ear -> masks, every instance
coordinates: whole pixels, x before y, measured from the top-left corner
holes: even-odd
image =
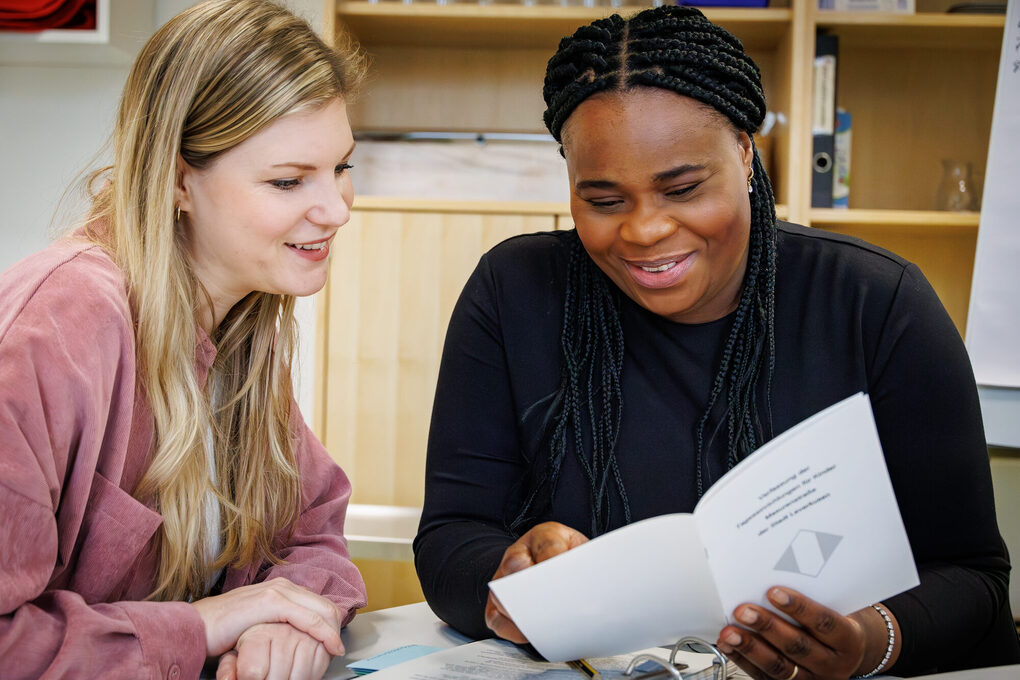
[[[192,212],[193,208],[192,189],[198,172],[191,166],[178,154],[176,165],[174,195],[175,205],[179,207],[182,212]]]
[[[751,138],[746,131],[740,130],[738,133],[738,142],[740,159],[744,167],[744,176],[749,175],[751,171],[754,157],[754,147]]]

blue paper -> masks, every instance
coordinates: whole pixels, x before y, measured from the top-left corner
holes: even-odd
[[[430,646],[412,644],[395,648],[381,653],[368,658],[350,663],[346,666],[360,676],[411,660],[440,650],[443,648]]]

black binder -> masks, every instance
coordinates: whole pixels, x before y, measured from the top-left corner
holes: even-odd
[[[833,194],[834,138],[836,118],[836,71],[838,44],[837,35],[817,34],[814,64],[812,135],[813,133],[811,207],[831,208],[833,204]]]

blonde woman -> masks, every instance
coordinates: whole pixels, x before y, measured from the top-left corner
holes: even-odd
[[[264,0],[217,0],[196,5],[165,24],[141,51],[126,83],[114,132],[114,165],[101,174],[85,226],[0,275],[0,545],[0,677],[197,678],[208,657],[219,677],[321,678],[332,655],[344,653],[339,631],[365,602],[364,582],[349,558],[342,532],[351,484],[304,424],[293,399],[290,368],[294,344],[294,296],[313,294],[324,285],[331,240],[348,219],[353,194],[348,169],[354,143],[344,104],[361,75],[362,61],[355,49],[331,49],[287,10]]]

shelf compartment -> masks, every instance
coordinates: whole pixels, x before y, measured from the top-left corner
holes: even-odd
[[[929,13],[899,14],[860,12],[817,12],[817,27],[839,35],[842,46],[854,46],[910,48],[919,47],[949,49],[983,47],[997,52],[1000,48],[1005,24],[1004,15],[948,14]]]
[[[437,46],[500,49],[554,48],[561,37],[571,34],[579,26],[617,12],[626,15],[640,11],[641,7],[603,8],[569,7],[533,7],[509,5],[480,5],[466,4],[440,5],[353,1],[340,4],[337,17],[366,46]],[[788,31],[792,16],[790,8],[742,9],[705,9],[706,16],[734,33],[751,49],[770,49],[776,47]]]

